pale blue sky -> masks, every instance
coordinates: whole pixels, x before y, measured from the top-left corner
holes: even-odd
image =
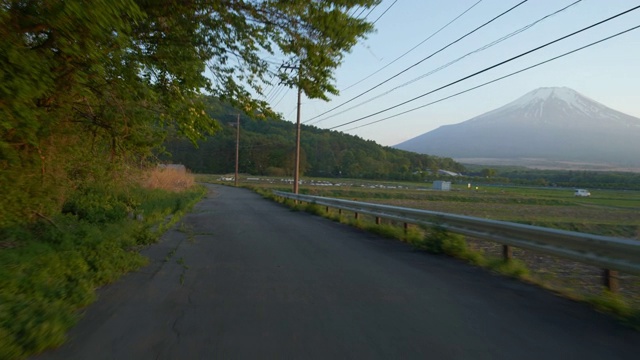
[[[303,98],[302,120],[323,128],[329,128],[370,114],[432,90],[451,82],[640,4],[640,0],[584,0],[576,5],[491,48],[469,56],[447,68],[359,107],[320,122],[315,122],[378,95],[428,72],[574,2],[574,0],[530,0],[506,15],[393,80],[333,112],[309,122],[311,118],[340,104],[426,57],[483,23],[520,2],[522,0],[483,0],[465,15],[405,57],[358,85],[343,91],[329,102]],[[640,117],[640,29],[587,49],[479,89],[419,110],[375,124],[345,132],[386,145],[393,145],[444,125],[458,123],[503,105],[538,87],[566,86],[619,111]],[[355,47],[336,73],[338,89],[343,89],[369,75],[419,43],[479,0],[399,0],[376,24],[376,32]],[[447,96],[555,56],[607,36],[640,24],[640,9],[595,28],[399,108],[337,129],[344,131]],[[272,103],[280,102],[274,108],[290,121],[295,121],[296,92],[290,89],[284,97],[278,96]],[[373,20],[394,1],[384,0],[369,17]]]

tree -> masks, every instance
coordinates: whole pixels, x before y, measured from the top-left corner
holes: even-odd
[[[491,168],[485,168],[481,170],[481,176],[488,178],[494,177],[496,174],[496,170]]]
[[[193,141],[219,130],[219,125],[206,114],[203,94],[211,94],[254,116],[276,116],[267,103],[251,94],[261,95],[271,76],[266,55],[277,55],[297,64],[303,76],[282,72],[276,80],[291,86],[299,86],[309,98],[326,98],[327,93],[336,94],[332,72],[341,62],[345,53],[372,29],[372,24],[349,14],[356,8],[369,8],[380,0],[335,0],[319,1],[297,0],[209,0],[189,1],[167,0],[94,0],[89,4],[84,0],[6,0],[0,4],[0,187],[8,189],[5,197],[17,206],[0,205],[0,226],[59,209],[68,192],[100,179],[109,179],[127,163],[140,163],[169,133],[185,136]]]

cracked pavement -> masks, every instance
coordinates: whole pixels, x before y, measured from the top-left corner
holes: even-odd
[[[425,359],[636,359],[640,349],[640,334],[581,304],[559,297],[533,286],[495,275],[447,257],[426,254],[403,244],[304,213],[294,212],[245,189],[208,185],[211,193],[183,219],[185,226],[178,225],[142,253],[150,258],[150,265],[98,291],[99,300],[84,310],[84,317],[70,333],[68,342],[60,348],[40,355],[37,359]]]

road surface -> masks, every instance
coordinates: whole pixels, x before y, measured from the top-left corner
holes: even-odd
[[[100,290],[98,301],[86,309],[83,319],[69,334],[69,341],[61,348],[41,354],[37,359],[569,359],[637,359],[640,353],[640,334],[581,304],[561,298],[539,288],[489,273],[451,258],[427,254],[402,243],[386,239],[306,213],[294,212],[245,189],[208,185],[210,193],[180,224],[165,234],[159,243],[143,251],[151,260],[150,265]]]

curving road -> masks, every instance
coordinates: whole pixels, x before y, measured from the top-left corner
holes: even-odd
[[[581,304],[557,297],[536,287],[494,275],[452,259],[416,251],[405,244],[386,239],[305,213],[293,212],[244,189],[209,185],[210,193],[184,220],[184,224],[166,233],[160,242],[143,252],[152,259],[150,265],[99,291],[99,300],[87,309],[83,319],[70,333],[68,343],[59,349],[40,355],[37,359],[564,359],[637,359],[640,352],[640,334]]]

